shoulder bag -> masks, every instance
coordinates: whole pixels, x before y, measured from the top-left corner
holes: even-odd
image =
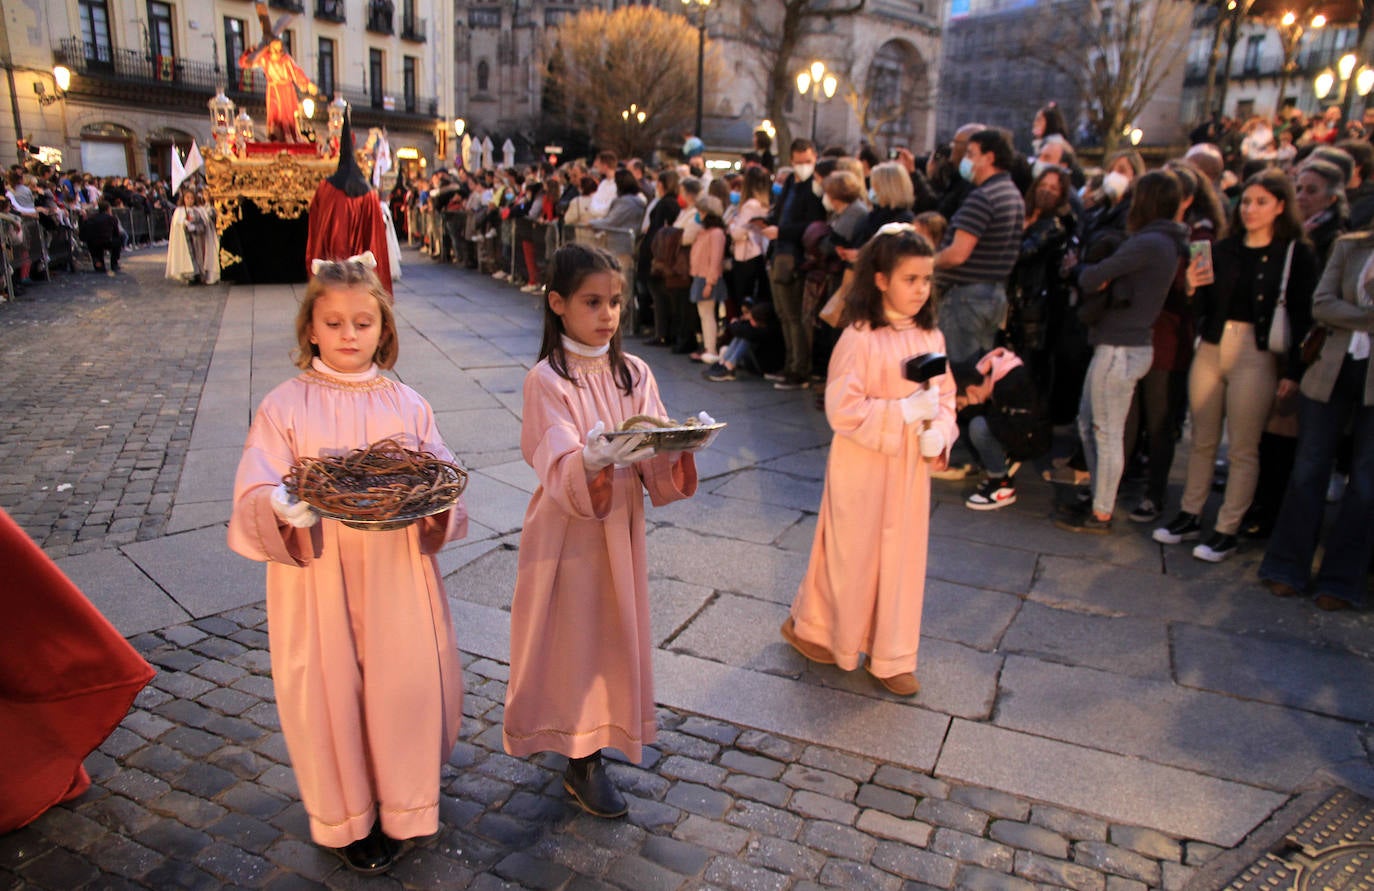
[[[1269,328],[1267,345],[1270,352],[1281,354],[1287,353],[1291,343],[1289,318],[1286,308],[1286,291],[1296,242],[1290,241],[1288,245],[1282,275],[1279,294]]]

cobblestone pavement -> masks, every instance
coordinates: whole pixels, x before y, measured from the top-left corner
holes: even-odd
[[[166,253],[155,247],[126,256],[119,275],[69,274],[32,286],[16,303],[0,306],[0,500],[0,504],[54,559],[160,536],[167,521],[218,328],[227,287],[179,288],[161,279]]]
[[[336,888],[555,889],[867,889],[915,891],[926,888],[1109,891],[1179,887],[1219,849],[984,789],[952,783],[827,748],[664,709],[659,712],[660,739],[639,767],[613,763],[612,774],[630,799],[630,814],[621,821],[590,817],[571,805],[561,786],[562,757],[515,760],[501,751],[500,723],[508,666],[466,655],[463,737],[444,769],[440,834],[411,847],[386,877],[362,880],[310,842],[273,706],[264,610],[251,606],[137,637],[131,642],[160,670],[121,726],[87,762],[95,784],[80,800],[51,810],[28,828],[0,837],[0,889]]]

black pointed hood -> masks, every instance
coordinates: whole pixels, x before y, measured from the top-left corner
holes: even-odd
[[[351,114],[346,110],[339,145],[339,160],[336,172],[326,180],[350,198],[362,197],[370,190],[370,185],[357,164],[351,127]]]

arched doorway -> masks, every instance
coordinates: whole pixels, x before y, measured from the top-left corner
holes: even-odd
[[[174,146],[181,154],[181,158],[185,158],[195,140],[193,136],[183,131],[171,128],[160,128],[149,133],[147,160],[150,177],[156,180],[162,180],[170,182],[172,170],[171,163],[171,153]]]
[[[83,126],[81,133],[81,169],[98,176],[129,176],[133,165],[133,133],[129,129],[117,124],[106,122]]]
[[[918,151],[926,144],[931,97],[927,63],[916,48],[905,40],[891,40],[881,46],[874,56],[868,72],[866,88],[867,102],[860,119],[864,136],[873,144],[890,148],[902,146]]]

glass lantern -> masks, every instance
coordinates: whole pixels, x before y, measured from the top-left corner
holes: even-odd
[[[348,106],[341,94],[336,93],[334,100],[328,105],[328,122],[329,144],[331,156],[338,156],[339,150],[339,143]]]
[[[221,88],[207,104],[211,116],[212,126],[212,140],[216,151],[221,154],[231,154],[235,129],[234,121],[236,106],[225,94]]]
[[[254,122],[245,109],[240,111],[235,121],[236,143],[237,153],[241,156],[246,153],[246,144],[255,140],[254,131]]]

